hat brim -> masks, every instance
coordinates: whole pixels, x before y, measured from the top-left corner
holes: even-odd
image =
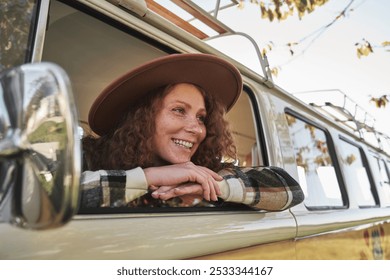
[[[224,105],[227,111],[232,107],[237,100],[242,90],[242,77],[238,70],[230,63],[216,56],[207,54],[173,54],[153,60],[134,69],[120,77],[104,89],[94,102],[89,113],[89,125],[93,131],[99,135],[105,135],[118,125],[128,108],[140,98],[152,90],[170,84],[185,83],[189,83],[197,85],[204,89],[208,94],[212,94],[216,99]]]

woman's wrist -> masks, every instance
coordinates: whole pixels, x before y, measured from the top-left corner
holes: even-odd
[[[144,168],[142,169],[144,174],[145,179],[147,186],[156,185],[155,174],[154,176],[155,168],[153,167],[147,167],[149,168]]]

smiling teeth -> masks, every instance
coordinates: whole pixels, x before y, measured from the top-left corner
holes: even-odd
[[[173,142],[178,145],[182,146],[188,149],[191,149],[193,147],[193,143],[182,140],[174,139]]]

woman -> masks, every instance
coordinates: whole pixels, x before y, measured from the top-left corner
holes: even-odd
[[[183,54],[168,56],[151,61],[129,72],[108,86],[92,105],[89,116],[90,128],[101,137],[97,138],[88,137],[83,140],[88,171],[83,174],[83,207],[118,206],[189,206],[208,201],[217,201],[219,197],[226,201],[248,204],[257,209],[274,210],[283,210],[303,201],[303,194],[298,184],[282,170],[277,168],[239,169],[233,166],[236,150],[228,124],[224,117],[225,113],[234,105],[242,90],[242,82],[240,73],[233,65],[215,56],[202,54]]]

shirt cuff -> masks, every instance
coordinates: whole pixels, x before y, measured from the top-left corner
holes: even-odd
[[[146,178],[143,170],[141,167],[137,167],[137,168],[129,170],[126,170],[126,202],[129,202],[147,193],[148,191],[148,186]]]
[[[244,189],[241,184],[239,180],[235,178],[229,178],[218,182],[218,184],[220,188],[222,194],[219,196],[225,201],[241,203],[245,201],[245,194]]]

